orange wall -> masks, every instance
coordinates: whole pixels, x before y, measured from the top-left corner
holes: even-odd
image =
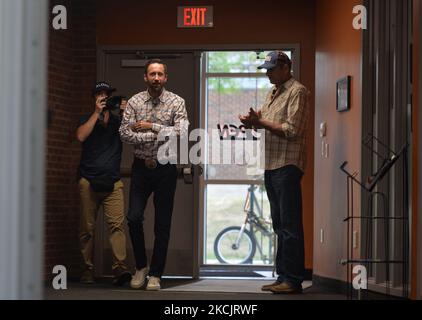
[[[413,77],[412,81],[414,90],[413,91],[412,117],[413,121],[412,162],[414,164],[420,164],[418,156],[420,142],[419,129],[418,124],[420,124],[419,108],[421,105],[420,87],[421,89],[421,67],[420,63],[421,51],[421,20],[422,4],[420,0],[414,0],[413,3],[413,58]],[[418,199],[419,189],[418,181],[421,182],[421,176],[418,165],[414,165],[412,169],[413,170],[412,179],[412,228],[411,232],[412,236],[411,241],[411,296],[414,300],[417,296],[417,287],[418,280],[418,252],[420,256],[418,236],[420,240],[421,235],[418,235],[418,224],[421,224],[418,220],[418,211],[421,208],[420,199]],[[419,263],[419,275],[422,267]]]
[[[258,3],[254,1],[236,0],[224,1],[220,0],[194,1],[159,0],[155,1],[124,0],[120,1],[109,0],[98,1],[97,30],[97,45],[158,45],[164,48],[171,45],[214,45],[217,49],[219,44],[258,44],[279,43],[299,43],[301,51],[301,64],[300,81],[314,93],[315,73],[315,5],[314,0],[291,0],[277,1],[265,0]],[[306,259],[306,267],[312,270],[313,226],[313,188],[314,174],[313,170],[314,128],[310,125],[308,142],[308,164],[303,182],[305,243]],[[177,5],[214,5],[214,28],[206,29],[177,29],[176,24]],[[314,95],[312,95],[311,106],[314,105]],[[311,124],[315,121],[312,113]]]
[[[362,2],[358,0],[343,0],[339,1],[325,0],[316,0],[316,42],[315,117],[315,162],[314,213],[314,274],[333,279],[346,280],[346,267],[339,266],[339,261],[346,256],[346,225],[342,221],[346,214],[346,176],[338,169],[344,161],[349,161],[348,170],[360,172],[361,144],[361,32],[352,28],[352,21],[354,17],[352,11],[354,6]],[[351,111],[340,113],[336,111],[336,81],[347,75],[352,76],[351,93]],[[319,126],[321,122],[327,122],[327,135],[324,139],[329,145],[329,157],[324,159],[321,155],[321,146],[322,140],[319,136]],[[356,215],[360,210],[359,189],[355,189],[355,203]],[[320,243],[320,233],[321,227],[324,231],[324,242]]]

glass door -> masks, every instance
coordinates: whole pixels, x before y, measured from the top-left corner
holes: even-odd
[[[210,137],[217,132],[220,139],[220,150],[227,159],[220,158],[221,162],[216,163],[213,148],[216,141],[207,139],[205,149],[208,153],[203,176],[203,192],[204,224],[202,266],[216,265],[273,266],[275,236],[272,231],[269,205],[263,181],[263,170],[258,167],[238,160],[241,156],[232,143],[245,132],[238,118],[238,114],[246,114],[250,108],[259,109],[263,103],[268,92],[272,86],[266,77],[265,70],[258,70],[257,66],[262,64],[267,52],[243,51],[215,51],[202,53],[202,101],[204,113],[202,117],[202,128],[206,129]],[[293,51],[285,51],[290,57]]]

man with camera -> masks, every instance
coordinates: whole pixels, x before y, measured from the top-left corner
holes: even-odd
[[[80,279],[81,283],[94,283],[94,267],[92,259],[95,223],[98,209],[102,206],[109,229],[111,247],[113,256],[112,270],[114,275],[113,284],[122,285],[131,279],[131,275],[128,271],[125,263],[126,255],[126,242],[124,228],[124,207],[123,184],[121,180],[120,171],[122,145],[119,135],[119,130],[121,119],[121,115],[126,105],[125,97],[109,97],[115,89],[105,82],[98,82],[93,89],[92,94],[96,108],[92,114],[81,117],[76,133],[77,138],[82,144],[82,153],[78,172],[81,208],[80,227],[79,239],[83,261],[83,271]]]

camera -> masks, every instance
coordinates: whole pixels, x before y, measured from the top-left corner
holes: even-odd
[[[106,104],[106,105],[104,109],[105,110],[111,111],[120,110],[120,107],[122,103],[122,100],[124,100],[127,98],[123,96],[112,96],[106,99],[105,98]]]
[[[112,116],[121,119],[123,111],[124,110],[120,109],[123,100],[127,100],[128,99],[124,96],[111,96],[109,97],[104,99],[103,98],[101,102],[105,102],[106,104],[101,113],[100,114],[100,118],[98,119],[103,120],[104,118],[104,113],[105,111],[109,111]]]

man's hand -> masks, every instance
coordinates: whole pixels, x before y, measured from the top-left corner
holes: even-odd
[[[259,128],[261,125],[260,121],[262,117],[261,111],[256,112],[253,108],[250,108],[248,115],[243,115],[245,116],[239,115],[239,119],[243,125],[244,124],[248,129],[253,128]]]
[[[152,130],[152,123],[150,122],[141,120],[141,121],[136,122],[132,127],[133,131],[139,132],[140,131]]]
[[[95,111],[96,113],[100,114],[103,110],[106,105],[106,98],[102,97],[98,97],[96,100]]]
[[[251,125],[254,126],[259,126],[260,124],[260,120],[262,117],[261,111],[256,112],[253,108],[250,108],[249,114],[248,115],[248,119]]]
[[[246,128],[250,128],[253,126],[250,123],[250,121],[249,116],[238,115],[239,119],[243,125],[245,125]]]

